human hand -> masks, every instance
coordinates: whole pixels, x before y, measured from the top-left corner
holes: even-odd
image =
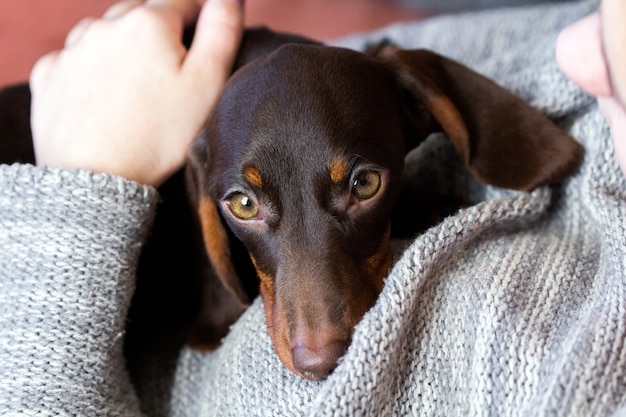
[[[243,29],[242,0],[208,0],[201,10],[194,0],[126,0],[111,7],[100,20],[86,19],[79,23],[67,36],[65,48],[42,57],[33,68],[30,79],[32,98],[31,124],[37,164],[68,168],[82,168],[119,175],[138,182],[158,186],[184,164],[188,146],[201,128],[229,75]],[[185,24],[193,21],[200,13],[192,46],[187,52],[181,42],[182,32]]]
[[[626,108],[624,104],[626,97],[626,27],[624,23],[626,16],[626,3],[622,0],[603,0],[601,11],[582,19],[563,30],[558,39],[556,53],[557,62],[565,74],[589,93],[597,97],[601,109],[611,129],[616,156],[622,170],[626,176]]]

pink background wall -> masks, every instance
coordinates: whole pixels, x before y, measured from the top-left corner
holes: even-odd
[[[83,17],[98,17],[116,0],[0,0],[0,86],[15,82],[27,80],[30,70],[38,57],[52,50],[61,48],[67,32]],[[248,25],[265,24],[277,29],[295,32],[319,39],[329,39],[352,33],[376,28],[393,21],[420,18],[418,13],[393,5],[387,0],[246,0],[246,21]]]

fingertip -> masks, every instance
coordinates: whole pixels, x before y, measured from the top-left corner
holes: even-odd
[[[50,71],[58,57],[60,51],[53,51],[41,57],[36,61],[31,70],[29,77],[29,83],[31,92],[34,93],[41,90],[41,87],[45,80],[49,76]]]
[[[115,3],[108,8],[103,15],[103,18],[108,19],[114,19],[143,4],[143,0],[124,0],[119,2]]]
[[[221,34],[224,38],[222,39],[223,43],[227,44],[229,49],[235,49],[237,48],[243,32],[244,18],[243,0],[207,0],[202,7],[198,22],[198,30],[202,36],[204,31],[205,39],[208,40],[207,36],[216,36]],[[219,36],[215,38],[213,38],[216,42],[220,40]]]
[[[191,67],[203,69],[208,66],[214,69],[221,69],[226,72],[230,70],[240,43],[243,32],[244,19],[243,14],[243,0],[207,0],[203,6],[197,22],[196,31],[185,65]]]
[[[622,104],[626,98],[626,51],[624,47],[626,40],[626,27],[623,22],[626,17],[626,3],[622,0],[603,0],[601,7],[602,31],[604,46],[604,53],[607,65],[610,80],[614,94]]]
[[[87,30],[96,20],[96,19],[88,17],[89,18],[84,18],[80,21],[71,29],[66,37],[65,42],[65,46],[66,48],[74,46],[84,35]]]
[[[168,13],[172,13],[172,12],[186,24],[192,23],[197,18],[200,5],[196,0],[146,0],[143,4],[144,6],[167,11]]]
[[[555,57],[556,61],[563,73],[587,92],[595,96],[610,96],[612,92],[605,61],[602,46],[601,24],[598,13],[594,13],[566,27],[559,35],[556,46]]]

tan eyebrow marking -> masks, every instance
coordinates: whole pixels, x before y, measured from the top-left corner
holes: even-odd
[[[347,171],[347,161],[343,158],[339,157],[334,160],[329,164],[330,176],[331,180],[335,183],[339,183],[345,178]]]
[[[253,167],[248,167],[244,169],[244,175],[245,179],[253,186],[256,187],[261,188],[263,184],[262,177],[260,172],[257,168]]]

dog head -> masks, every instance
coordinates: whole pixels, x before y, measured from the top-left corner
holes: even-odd
[[[425,50],[405,51],[385,44],[365,54],[349,50],[319,45],[299,38],[285,37],[261,30],[247,32],[237,68],[219,100],[202,134],[191,148],[189,169],[209,257],[224,286],[244,304],[250,302],[230,261],[228,238],[223,223],[245,244],[258,276],[271,340],[281,361],[294,373],[313,380],[325,378],[348,347],[354,327],[377,298],[392,262],[389,246],[391,213],[399,195],[404,156],[434,132],[444,131],[468,169],[481,181],[501,187],[525,190],[560,181],[577,169],[582,156],[582,148],[541,114],[507,91],[458,63]]]

